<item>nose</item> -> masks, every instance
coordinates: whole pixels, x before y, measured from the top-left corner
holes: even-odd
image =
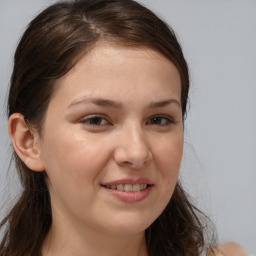
[[[118,165],[129,167],[135,169],[139,169],[150,163],[153,158],[150,148],[149,144],[146,137],[141,128],[135,127],[131,127],[128,129],[123,129],[120,135],[116,138],[118,142],[117,141],[117,146],[114,153],[114,159]]]

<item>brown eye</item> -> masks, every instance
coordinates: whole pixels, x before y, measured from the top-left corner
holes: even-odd
[[[100,116],[89,116],[84,118],[81,121],[81,123],[88,125],[99,126],[105,125],[110,123],[104,118]]]
[[[169,125],[175,122],[171,119],[171,118],[163,116],[157,116],[150,118],[147,124],[153,125],[157,125],[162,126]]]

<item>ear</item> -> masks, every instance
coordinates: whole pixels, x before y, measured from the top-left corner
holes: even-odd
[[[9,135],[13,145],[13,148],[20,158],[29,169],[35,171],[44,171],[45,168],[41,159],[39,144],[39,136],[37,131],[28,128],[24,119],[23,115],[19,113],[15,113],[10,116],[8,124],[8,129]]]

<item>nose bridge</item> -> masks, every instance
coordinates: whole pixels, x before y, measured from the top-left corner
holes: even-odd
[[[116,159],[119,164],[131,166],[135,168],[140,168],[150,160],[152,156],[150,150],[148,141],[144,130],[140,123],[133,121],[135,122],[130,122],[126,124],[122,127],[117,150],[116,153]]]
[[[124,138],[126,133],[127,134],[126,139],[128,140],[124,143],[127,143],[127,151],[129,151],[131,153],[141,153],[146,149],[148,145],[147,144],[145,133],[142,128],[141,125],[135,122],[130,122],[124,129]]]

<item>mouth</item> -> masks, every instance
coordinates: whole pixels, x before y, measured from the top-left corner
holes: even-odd
[[[129,192],[138,192],[142,191],[146,189],[150,186],[153,186],[149,184],[120,184],[114,185],[114,184],[112,185],[101,185],[104,187],[108,189],[120,191]]]
[[[136,203],[140,201],[142,201],[148,197],[151,193],[152,188],[154,185],[150,180],[142,178],[136,180],[132,179],[123,179],[101,184],[101,187],[112,196],[126,203]]]

